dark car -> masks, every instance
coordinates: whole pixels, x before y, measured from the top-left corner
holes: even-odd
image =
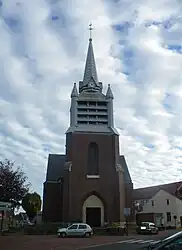
[[[158,234],[158,230],[159,231],[155,224],[151,222],[141,222],[141,223],[137,228],[137,233],[140,234]]]
[[[141,249],[152,250],[182,250],[182,231],[179,232],[174,234],[169,237],[166,238],[154,244],[151,244],[144,248]]]

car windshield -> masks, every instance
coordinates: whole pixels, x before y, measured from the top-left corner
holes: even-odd
[[[164,241],[162,242],[170,240],[178,236],[182,235],[182,234],[181,230],[180,232],[174,234],[168,237],[161,241]]]
[[[169,240],[171,240],[176,237],[182,235],[182,232],[177,232],[179,233],[176,233],[164,239],[159,241],[160,242],[156,242],[156,243],[149,246],[153,247],[151,246],[155,247]]]
[[[67,227],[69,229],[75,229],[79,226],[76,224],[72,224]]]
[[[142,226],[148,226],[150,224],[146,222],[142,222],[141,225]]]

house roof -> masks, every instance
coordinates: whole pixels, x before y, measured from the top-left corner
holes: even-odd
[[[133,191],[133,199],[136,200],[146,200],[152,198],[158,191],[162,189],[163,190],[171,194],[172,195],[176,196],[177,194],[177,190],[182,184],[182,180],[181,182],[177,182],[165,184],[154,186],[147,187],[143,188],[135,189]]]
[[[59,180],[60,177],[64,175],[64,170],[65,160],[66,156],[62,154],[49,154],[48,159],[47,170],[46,181],[55,181]],[[128,182],[132,182],[131,178],[126,161],[123,155],[121,156],[120,157],[120,163],[123,168],[124,172],[124,181],[128,183]]]

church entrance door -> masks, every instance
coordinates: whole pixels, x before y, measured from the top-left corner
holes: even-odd
[[[86,223],[92,227],[100,227],[101,225],[101,208],[99,207],[87,207],[86,210]]]
[[[84,202],[83,204],[82,211],[82,220],[83,222],[88,224],[93,227],[99,227],[104,225],[104,206],[101,200],[98,196],[94,195],[90,195]]]

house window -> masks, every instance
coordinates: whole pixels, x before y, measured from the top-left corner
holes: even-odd
[[[87,172],[87,176],[98,176],[99,174],[99,149],[97,144],[93,142],[91,142],[88,147],[88,155]]]
[[[169,199],[166,200],[167,204],[168,206],[169,204]]]
[[[171,213],[169,212],[166,213],[167,218],[167,222],[171,222]]]
[[[154,201],[153,200],[151,201],[153,208],[154,206]]]

